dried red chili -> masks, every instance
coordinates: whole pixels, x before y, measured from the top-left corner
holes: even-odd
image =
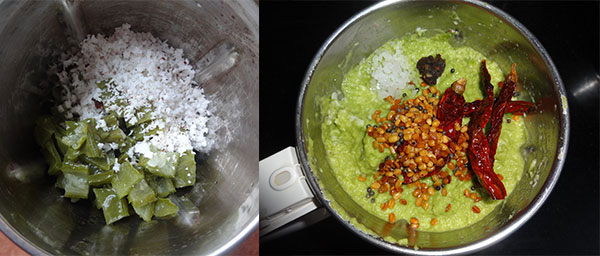
[[[463,96],[466,84],[466,79],[462,78],[453,83],[451,87],[446,90],[440,101],[438,109],[437,116],[440,121],[440,126],[446,133],[446,135],[454,141],[456,141],[461,132],[455,129],[455,123],[458,123],[459,127],[462,126],[463,112],[463,107],[465,104],[465,100]]]
[[[477,176],[492,198],[497,200],[502,199],[506,196],[506,191],[502,183],[494,172],[492,162],[490,158],[488,140],[484,132],[485,127],[492,114],[494,98],[493,97],[493,86],[491,83],[491,78],[487,69],[485,60],[483,60],[481,70],[482,74],[481,79],[486,91],[486,98],[482,100],[480,106],[472,113],[468,131],[470,140],[468,153],[471,166],[474,172]]]
[[[490,121],[490,129],[488,132],[488,141],[490,152],[489,154],[491,162],[493,165],[499,137],[501,132],[502,124],[503,120],[502,119],[509,101],[512,98],[514,90],[515,90],[518,77],[515,70],[516,64],[513,64],[510,72],[506,77],[504,81],[498,97],[493,106],[492,113]]]
[[[507,105],[505,110],[504,113],[512,113],[516,115],[521,115],[525,113],[527,111],[535,105],[531,102],[523,101],[510,101]]]
[[[528,111],[528,110],[534,106],[534,104],[530,102],[524,101],[509,101],[505,109],[504,113],[512,113],[516,115],[521,115]],[[481,100],[478,100],[464,104],[463,113],[464,117],[470,117],[474,110],[478,108],[481,103]]]

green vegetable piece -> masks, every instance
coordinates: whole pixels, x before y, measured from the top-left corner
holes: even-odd
[[[114,162],[114,156],[112,157],[107,156],[95,158],[89,157],[85,155],[84,155],[80,158],[84,161],[89,164],[97,167],[102,170],[106,171],[111,170]]]
[[[156,133],[156,132],[158,129],[159,128],[155,128],[154,130],[146,132],[143,132],[145,128],[149,125],[145,124],[139,124],[141,125],[136,125],[132,127],[131,128],[132,134],[132,138],[137,141],[141,141],[145,138],[143,137],[146,136]]]
[[[55,140],[56,141],[56,145],[59,151],[62,155],[66,155],[68,151],[69,147],[59,139],[61,138],[60,135],[56,134],[54,134]]]
[[[158,199],[155,206],[154,215],[158,218],[163,218],[172,217],[177,214],[178,210],[179,210],[177,206],[171,202],[172,201],[167,198],[158,198]]]
[[[105,80],[96,83],[97,87],[101,89],[101,91],[100,100],[104,102],[108,101],[109,99],[113,99],[117,96],[118,97],[119,95],[118,91],[116,96],[114,91],[110,90],[106,90],[111,86],[114,86],[114,83],[110,80]],[[121,99],[118,98],[113,103],[119,106],[123,106],[123,103]]]
[[[55,187],[60,188],[64,190],[65,187],[64,176],[62,173],[58,173],[57,180],[55,184]]]
[[[84,125],[87,125],[87,138],[86,142],[82,146],[81,150],[83,154],[89,157],[100,157],[102,154],[102,152],[98,145],[99,136],[97,133],[95,128],[96,124],[94,119],[87,119],[83,121]]]
[[[128,155],[124,153],[120,155],[117,161],[120,163],[125,162],[123,161],[127,161],[128,157]]]
[[[109,134],[111,130],[106,131],[102,129],[98,129],[97,132],[97,133],[99,137],[99,141],[103,143],[105,143],[105,138],[108,137]]]
[[[84,144],[81,149],[81,153],[86,156],[96,158],[101,157],[102,153],[102,152],[96,140],[94,139],[90,139],[94,136],[88,136],[87,140]]]
[[[64,155],[64,161],[74,161],[83,153],[79,150],[76,150],[69,147],[68,146],[67,151]]]
[[[119,125],[118,116],[115,111],[110,111],[103,119],[105,122],[107,127],[110,128],[119,128]]]
[[[119,199],[117,193],[112,189],[94,189],[94,193],[96,194],[96,207],[100,206],[103,210],[104,217],[107,224],[111,224],[118,220],[123,218],[129,216],[129,212],[127,203],[126,199]]]
[[[62,160],[52,139],[46,141],[43,145],[42,150],[42,154],[44,157],[49,166],[48,173],[50,175],[54,175],[58,174],[58,173],[61,168],[62,164]]]
[[[108,87],[107,84],[109,81],[107,80],[102,80],[104,81],[100,81],[96,83],[96,85],[98,88],[103,90],[107,88]]]
[[[136,110],[135,116],[131,118],[126,120],[126,125],[127,127],[131,127],[148,122],[152,120],[152,108],[150,107],[143,107],[141,108]]]
[[[40,116],[36,121],[36,126],[34,132],[34,137],[36,141],[40,146],[44,145],[47,141],[51,139],[53,134],[56,132],[55,127],[55,121],[49,116]]]
[[[176,188],[180,188],[194,185],[196,181],[196,163],[194,157],[193,151],[186,151],[178,160],[175,176],[173,179],[173,182]]]
[[[135,207],[139,207],[144,206],[155,201],[156,201],[156,194],[152,188],[148,184],[145,179],[140,180],[130,192],[128,196],[128,201]]]
[[[162,152],[151,146],[152,155],[150,159],[144,155],[140,155],[140,165],[153,174],[163,177],[172,178],[175,176],[176,166],[178,158],[178,154],[175,152]]]
[[[87,130],[88,126],[81,122],[66,121],[65,123],[67,128],[66,131],[66,135],[60,138],[63,143],[72,149],[77,150],[83,145],[87,138]]]
[[[119,128],[115,128],[117,129],[112,130],[106,134],[106,135],[101,141],[104,143],[115,143],[120,144],[124,142],[127,137],[123,131]]]
[[[160,196],[160,193],[158,193],[158,183],[157,179],[162,177],[160,177],[146,173],[145,178],[145,179],[150,187]]]
[[[159,197],[166,197],[172,193],[174,193],[176,190],[171,179],[158,176],[153,176],[149,177],[147,176],[146,178],[150,187],[152,187],[157,193]]]
[[[63,182],[65,193],[65,197],[70,198],[88,199],[89,190],[89,187],[87,178],[87,174],[77,173],[67,173],[63,173],[64,179],[63,177]]]
[[[127,135],[124,142],[125,146],[124,146],[119,150],[122,152],[126,152],[138,142],[134,140],[134,139],[128,136]],[[120,161],[123,157],[124,155],[125,157],[127,156],[126,154],[122,154],[119,158]]]
[[[159,177],[159,179],[157,179],[158,183],[158,193],[160,197],[166,197],[171,194],[176,192],[176,189],[174,185],[173,184],[172,180],[167,178]]]
[[[65,173],[72,173],[77,174],[88,175],[89,173],[89,168],[88,166],[83,164],[75,163],[68,161],[66,161],[62,163],[61,170]]]
[[[138,216],[140,216],[144,221],[148,222],[151,220],[154,213],[155,207],[155,203],[150,203],[143,206],[138,206],[140,207],[133,206],[134,210]]]
[[[114,111],[111,111],[110,113],[103,117],[104,124],[105,123],[107,128],[97,129],[97,132],[100,138],[100,141],[105,142],[106,137],[108,136],[110,132],[119,128],[118,123],[118,117]]]
[[[115,175],[114,171],[110,170],[111,171],[107,171],[98,173],[91,175],[88,177],[88,181],[89,185],[94,186],[98,186],[111,183],[112,180]]]
[[[131,127],[132,134],[131,135],[134,140],[139,141],[143,141],[144,137],[153,135],[157,133],[161,130],[158,126],[157,126],[150,130],[148,130],[148,128],[150,124],[148,123],[142,123]]]
[[[94,188],[93,191],[96,199],[95,200],[95,205],[97,209],[102,209],[102,206],[108,196],[112,194],[115,194],[113,189],[108,188]]]
[[[103,207],[103,211],[106,223],[111,224],[121,219],[130,215],[129,213],[128,206],[126,199],[118,199],[115,197],[108,196],[107,199],[109,202],[108,207]]]
[[[111,182],[112,186],[119,198],[119,199],[123,198],[128,195],[133,188],[135,184],[142,180],[144,176],[137,170],[126,160],[120,165],[119,171],[117,171]]]
[[[150,107],[142,107],[141,109],[136,112],[137,121],[136,124],[140,124],[148,122],[152,120],[152,108]]]

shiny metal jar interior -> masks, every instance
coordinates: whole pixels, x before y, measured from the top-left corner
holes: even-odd
[[[0,66],[0,229],[16,243],[31,254],[93,254],[97,255],[120,254],[211,254],[222,253],[235,246],[258,226],[258,7],[255,1],[98,1],[72,0],[23,1],[0,0],[0,55],[2,59]],[[176,195],[188,197],[195,205],[181,208],[177,217],[164,221],[144,222],[134,216],[106,226],[101,212],[90,202],[80,201],[74,204],[61,196],[63,192],[54,187],[54,179],[45,175],[46,167],[33,138],[34,119],[47,111],[40,106],[41,97],[46,97],[41,88],[51,83],[52,76],[47,73],[49,65],[57,61],[58,54],[75,48],[87,33],[109,35],[122,23],[129,23],[133,31],[150,33],[174,47],[182,49],[197,71],[196,81],[203,87],[206,95],[212,102],[212,119],[209,126],[214,132],[215,147],[210,153],[197,155],[198,182],[194,187],[184,189]]]

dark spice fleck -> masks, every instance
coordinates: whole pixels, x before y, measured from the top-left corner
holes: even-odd
[[[511,121],[511,119],[507,118],[506,121],[508,123],[512,122]]]
[[[471,189],[473,192],[475,190],[475,186],[472,186]]]
[[[430,85],[434,85],[437,83],[437,79],[441,76],[445,68],[445,60],[441,58],[441,54],[437,54],[434,59],[432,55],[425,57],[421,58],[417,63],[417,68],[420,74],[421,74],[421,78],[426,84]]]
[[[453,33],[455,40],[460,41],[462,41],[463,37],[463,35],[461,31],[459,29],[455,28],[454,30],[453,28]]]
[[[102,102],[97,100],[93,98],[92,99],[93,103],[94,102],[96,110],[97,109],[99,109],[104,107],[103,103]]]
[[[439,191],[440,189],[441,191],[441,187],[439,186],[435,186],[435,190]]]
[[[419,105],[418,107],[417,105],[417,109],[421,111],[422,109],[423,111],[423,107]]]
[[[375,201],[375,199],[373,197],[371,200],[371,203],[374,203]]]
[[[536,151],[536,150],[535,146],[531,145],[530,145],[526,147],[525,146],[525,151],[529,153]]]
[[[455,72],[455,69],[453,68],[451,68],[450,72],[453,73]]]
[[[403,92],[402,97],[406,97],[407,95],[408,94],[404,93]]]
[[[428,112],[426,109],[422,111],[425,113],[426,115]]]
[[[516,97],[520,96],[520,92],[519,91],[515,91],[513,94],[514,97]]]
[[[367,193],[370,193],[372,191],[371,187],[367,187]]]

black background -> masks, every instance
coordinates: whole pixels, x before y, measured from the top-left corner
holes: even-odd
[[[518,20],[535,35],[549,53],[561,76],[567,91],[571,121],[571,133],[567,159],[559,180],[549,198],[531,219],[509,237],[476,254],[599,254],[599,248],[599,155],[599,94],[600,90],[599,53],[599,2],[523,2],[489,1]],[[348,18],[374,3],[370,1],[336,2],[282,2],[260,1],[260,159],[264,158],[296,143],[294,117],[299,89],[306,70],[314,55],[329,35]],[[331,217],[317,224],[289,235],[260,244],[260,254],[389,254],[359,238]]]

